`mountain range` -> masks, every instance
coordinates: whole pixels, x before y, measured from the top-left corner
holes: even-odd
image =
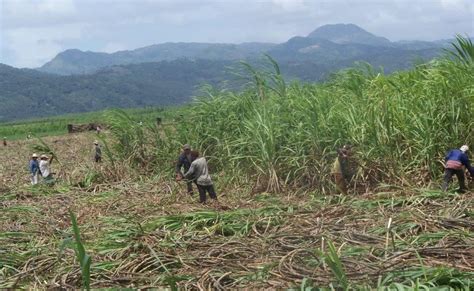
[[[272,56],[279,64],[286,78],[307,81],[322,81],[333,72],[352,65],[357,61],[365,61],[377,67],[382,66],[386,72],[410,68],[415,61],[427,61],[437,56],[449,45],[449,41],[426,42],[422,41],[408,41],[392,42],[386,38],[374,35],[353,24],[335,24],[320,27],[304,37],[296,36],[281,44],[261,43],[226,44],[206,43],[163,43],[132,50],[107,53],[84,51],[72,49],[61,52],[53,59],[37,69],[18,69],[0,64],[0,101],[3,105],[0,109],[0,121],[45,116],[75,112],[93,111],[111,107],[163,106],[188,102],[197,91],[200,85],[206,83],[216,86],[223,84],[237,90],[242,84],[242,80],[236,80],[230,68],[237,66],[238,61],[242,60],[253,64],[258,63],[263,53]]]
[[[294,37],[284,43],[279,44],[261,43],[226,44],[210,43],[166,43],[153,45],[133,50],[121,51],[113,53],[85,52],[76,49],[72,49],[62,52],[37,70],[44,72],[64,75],[93,73],[104,67],[116,65],[124,65],[138,63],[168,61],[184,58],[191,59],[222,60],[231,60],[254,59],[265,53],[269,54],[279,61],[288,60],[307,60],[323,64],[330,62],[354,59],[371,61],[370,57],[375,53],[396,55],[400,55],[408,61],[412,61],[415,56],[432,58],[445,43],[439,42],[391,42],[385,38],[374,35],[353,24],[336,24],[323,26],[315,30],[305,37]]]

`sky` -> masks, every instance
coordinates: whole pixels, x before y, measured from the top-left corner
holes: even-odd
[[[153,44],[168,42],[222,42],[226,43],[257,42],[281,43],[294,36],[305,36],[318,27],[326,24],[343,23],[353,23],[377,35],[386,37],[392,41],[403,40],[431,40],[451,38],[457,33],[474,35],[474,0],[264,0],[61,0],[0,0],[0,62],[15,67],[39,67],[64,50],[74,48],[86,51],[112,52],[137,48]]]

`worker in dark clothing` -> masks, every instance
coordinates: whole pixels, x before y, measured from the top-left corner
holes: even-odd
[[[178,160],[176,166],[176,180],[179,181],[183,179],[184,175],[184,173],[188,172],[192,162],[191,153],[191,147],[189,144],[185,144],[182,149],[183,150],[181,154],[179,155]],[[192,187],[193,181],[188,179],[187,184],[187,190],[188,194],[192,195],[193,193],[193,185]],[[182,171],[182,167],[184,171],[183,173]]]
[[[3,145],[6,146],[7,146],[7,141],[5,136],[3,139]]]
[[[458,191],[463,194],[467,189],[465,183],[464,166],[469,172],[472,179],[474,176],[474,167],[471,166],[469,159],[466,153],[469,149],[468,145],[464,145],[459,149],[454,149],[448,152],[445,158],[446,163],[445,166],[445,170],[444,179],[442,187],[443,191],[447,191],[448,186],[452,179],[453,174],[457,176],[460,187]]]
[[[96,141],[94,141],[94,159],[96,163],[100,163],[102,160],[102,151],[99,143],[96,139]]]

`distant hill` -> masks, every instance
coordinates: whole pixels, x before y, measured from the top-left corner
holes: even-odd
[[[118,107],[126,108],[133,107],[177,105],[189,102],[193,96],[198,95],[201,85],[208,84],[238,90],[247,80],[235,76],[236,70],[243,68],[236,61],[214,60],[195,60],[182,59],[178,60],[113,66],[101,69],[97,72],[92,74],[64,76],[40,72],[29,69],[19,69],[0,64],[0,121],[4,121],[79,112],[95,111],[107,108]],[[279,64],[288,80],[297,79],[308,81],[323,80],[335,68],[324,65],[308,62],[283,62]],[[346,63],[340,63],[337,68],[347,67]],[[253,63],[258,66],[258,62]]]
[[[390,46],[391,42],[387,39],[383,37],[376,36],[368,32],[356,25],[352,24],[334,24],[330,25],[325,25],[318,28],[312,32],[307,36],[308,38],[319,39],[324,39],[332,42],[338,44],[360,44],[376,46]]]
[[[221,82],[232,77],[225,69],[231,62],[204,60],[193,61],[184,60],[157,62],[108,67],[94,74],[70,76],[61,76],[43,73],[32,70],[18,69],[0,64],[0,121],[55,115],[68,113],[94,111],[106,108],[117,107],[127,108],[132,107],[141,107],[151,105],[167,105],[182,104],[189,101],[200,85],[207,83],[217,86]]]
[[[39,72],[35,70],[14,68],[0,64],[0,121],[4,121],[79,112],[85,112],[117,107],[126,108],[135,107],[176,105],[185,103],[190,101],[192,96],[197,95],[200,85],[209,84],[218,87],[238,89],[246,80],[239,79],[234,75],[232,69],[238,67],[237,61],[209,60],[193,60],[182,59],[178,60],[113,66],[104,68],[93,74],[63,76]],[[297,79],[310,82],[323,80],[335,71],[352,65],[358,58],[350,58],[331,62],[322,63],[300,60],[280,60],[280,67],[287,80]],[[414,56],[405,55],[391,56],[389,60],[383,52],[371,55],[372,64],[385,67],[389,71],[409,67],[413,60]]]
[[[268,54],[280,61],[300,61],[298,62],[309,61],[319,64],[329,64],[332,66],[349,61],[363,61],[368,62],[375,66],[383,66],[389,72],[408,68],[415,60],[420,59],[428,60],[438,56],[441,50],[439,47],[420,46],[420,49],[406,49],[401,47],[389,46],[376,46],[356,43],[338,44],[328,40],[319,38],[299,37],[295,37],[286,42],[275,46],[268,51]],[[346,65],[351,65],[351,62]]]
[[[183,58],[194,60],[200,59],[233,61],[242,59],[249,60],[255,59],[264,53],[270,54],[279,61],[286,60],[310,60],[320,64],[354,58],[370,62],[370,55],[381,50],[388,54],[401,55],[415,55],[425,58],[431,58],[446,44],[442,42],[391,42],[384,37],[376,36],[353,24],[333,24],[319,27],[306,37],[294,37],[282,44],[257,43],[229,44],[201,43],[170,43],[158,44],[136,49],[112,53],[90,52],[85,52],[75,49],[67,50],[61,53],[38,69],[39,71],[63,75],[88,74],[96,72],[100,69],[109,66],[151,62],[168,61]],[[409,50],[415,52],[405,52]]]
[[[281,44],[255,43],[233,44],[184,43],[165,43],[132,50],[113,53],[85,52],[75,49],[64,51],[37,70],[12,68],[4,65],[0,66],[0,121],[78,112],[92,111],[113,107],[134,107],[182,104],[188,102],[202,84],[206,83],[218,86],[225,84],[228,88],[237,89],[243,84],[243,80],[237,80],[234,74],[229,72],[229,67],[235,67],[240,59],[253,64],[259,64],[262,53],[267,53],[277,60],[284,75],[287,80],[297,79],[311,82],[323,80],[333,72],[353,65],[356,61],[365,61],[388,72],[410,68],[414,62],[426,61],[436,57],[449,42],[445,40],[435,42],[415,41],[392,42],[382,37],[376,36],[353,24],[324,25],[305,37],[296,36]]]
[[[133,50],[121,51],[115,53],[85,52],[75,49],[67,50],[61,53],[38,69],[39,71],[64,75],[93,73],[100,69],[108,66],[150,62],[158,62],[166,60],[174,60],[184,58],[191,59],[228,60],[238,60],[256,57],[274,46],[274,44],[260,43],[226,44],[198,43],[165,43],[145,47]]]

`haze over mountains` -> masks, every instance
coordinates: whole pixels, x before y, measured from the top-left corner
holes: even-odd
[[[280,60],[309,60],[319,63],[326,63],[330,61],[342,61],[346,59],[365,59],[369,60],[367,55],[371,55],[383,48],[384,52],[403,56],[408,60],[415,55],[412,50],[423,50],[415,52],[417,56],[426,57],[431,57],[442,44],[426,42],[406,42],[402,43],[392,42],[385,38],[376,36],[353,24],[324,25],[313,31],[306,37],[295,37],[282,44],[259,43],[227,44],[203,43],[171,43],[157,44],[133,50],[111,53],[85,52],[75,49],[67,50],[57,55],[54,59],[40,67],[39,71],[63,75],[92,73],[104,67],[116,65],[150,62],[168,61],[182,58],[193,59],[224,60],[231,60],[254,59],[266,53]]]
[[[448,41],[428,42],[416,41],[392,42],[383,37],[376,36],[353,24],[324,25],[304,37],[296,36],[281,44],[257,43],[229,44],[199,43],[167,43],[153,45],[138,49],[113,53],[85,52],[76,49],[66,50],[36,70],[26,69],[17,69],[4,65],[0,65],[0,101],[3,105],[0,109],[0,121],[97,110],[112,107],[133,107],[151,105],[169,105],[187,103],[202,83],[218,85],[230,79],[230,87],[238,88],[242,81],[235,80],[228,68],[236,65],[240,59],[254,64],[265,52],[278,61],[285,76],[289,79],[298,79],[306,81],[316,81],[323,80],[332,72],[350,66],[356,61],[366,61],[377,67],[381,66],[388,72],[409,68],[416,60],[429,60],[440,54],[442,48],[448,45]]]

